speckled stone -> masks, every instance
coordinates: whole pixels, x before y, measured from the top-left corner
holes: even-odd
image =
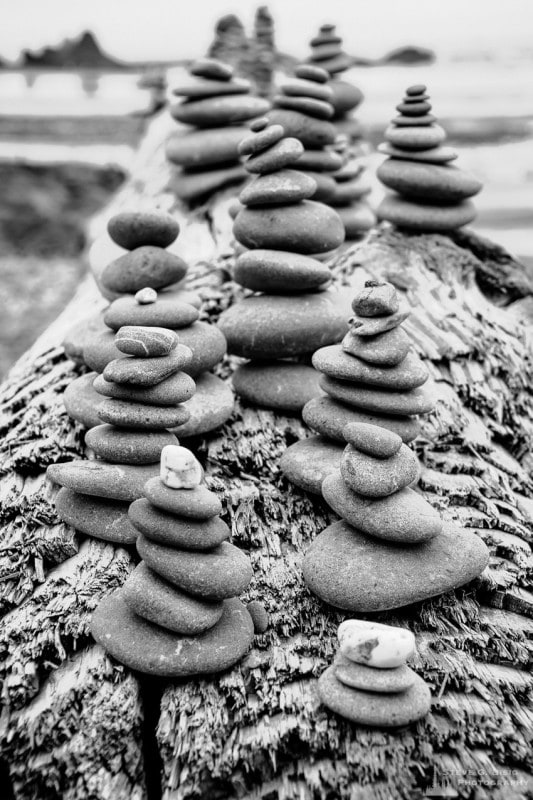
[[[127,510],[131,522],[137,531],[141,532],[145,537],[160,544],[186,550],[200,551],[213,549],[230,537],[230,528],[217,516],[207,519],[195,520],[177,516],[161,510],[155,507],[145,498],[140,498],[132,503]]]
[[[396,127],[391,125],[387,127],[384,135],[387,141],[393,146],[407,150],[423,150],[441,145],[446,137],[444,129],[438,125],[435,124],[428,127]]]
[[[337,135],[336,127],[329,121],[314,118],[295,110],[277,108],[269,111],[267,115],[271,124],[280,124],[284,128],[286,136],[290,136],[300,140],[305,148],[319,148],[334,143]]]
[[[146,482],[159,474],[159,464],[139,465],[127,465],[111,464],[101,461],[94,461],[76,460],[67,463],[51,464],[47,470],[47,476],[53,482],[79,493],[93,496],[130,502],[141,496]]]
[[[96,411],[97,407],[101,401],[101,397],[98,395],[93,387],[93,382],[97,374],[92,372],[81,376],[67,386],[63,395],[63,402],[68,415],[73,419],[79,422],[86,428],[91,428],[102,423]]]
[[[379,283],[375,281],[367,281],[364,287],[356,296],[352,302],[352,309],[357,315],[365,317],[390,316],[396,313],[399,309],[399,299],[395,287],[389,283]]]
[[[388,367],[397,366],[407,355],[411,347],[411,342],[408,336],[400,326],[393,329],[374,336],[361,336],[351,331],[347,333],[342,342],[342,348],[345,352],[355,356],[362,360],[372,364]]]
[[[230,125],[248,120],[265,114],[270,109],[270,103],[265,99],[245,94],[214,97],[188,101],[175,104],[170,107],[170,112],[173,118],[184,124],[202,128],[210,128],[221,126]]]
[[[251,173],[266,174],[274,172],[285,168],[294,164],[303,152],[303,146],[298,139],[291,137],[285,137],[267,149],[255,155],[248,158],[245,163],[247,171]]]
[[[375,458],[384,459],[390,458],[398,453],[402,446],[402,440],[400,436],[379,426],[362,423],[349,423],[344,430],[345,440],[359,451]]]
[[[397,195],[390,194],[385,196],[378,207],[377,212],[378,219],[388,221],[400,228],[429,232],[444,232],[457,229],[472,222],[476,216],[476,210],[474,204],[469,200],[449,206],[441,205],[432,205],[402,198]]]
[[[377,692],[385,694],[393,694],[406,691],[414,685],[416,674],[411,668],[404,664],[395,668],[385,669],[378,669],[354,662],[339,654],[335,657],[334,668],[336,679],[347,686],[369,692]]]
[[[296,170],[284,169],[275,172],[259,176],[245,187],[239,195],[239,199],[242,204],[248,206],[281,205],[295,203],[310,198],[316,191],[317,185],[314,179]]]
[[[214,430],[226,423],[232,415],[234,406],[234,396],[229,383],[210,373],[206,372],[200,374],[196,379],[196,391],[192,398],[185,403],[185,407],[190,415],[188,421],[171,429],[181,439],[201,435]]]
[[[400,392],[415,389],[425,383],[428,378],[428,371],[416,353],[410,352],[397,366],[385,367],[370,364],[344,351],[341,345],[330,345],[315,352],[312,358],[312,363],[316,369],[337,380],[348,381],[385,388],[392,391]]]
[[[148,674],[174,678],[216,673],[227,669],[242,658],[249,648],[254,635],[253,622],[244,605],[236,598],[225,601],[223,615],[217,624],[203,634],[193,637],[182,637],[142,619],[131,610],[119,590],[102,600],[92,617],[91,632],[96,641],[118,660],[133,669]]]
[[[450,203],[458,202],[477,194],[482,189],[482,184],[474,175],[450,165],[425,164],[420,162],[412,162],[396,159],[387,159],[377,168],[377,176],[384,185],[406,197],[411,197],[417,199]]]
[[[128,384],[120,384],[106,380],[103,375],[96,376],[93,386],[95,391],[100,395],[133,402],[160,405],[174,406],[190,399],[195,394],[195,381],[184,372],[179,371],[154,386],[144,387],[135,387]],[[101,396],[97,396],[97,402],[101,403]]]
[[[85,445],[89,448],[100,458],[111,463],[134,464],[149,464],[159,462],[161,451],[168,444],[178,444],[177,438],[168,431],[142,431],[119,428],[106,424],[101,424],[88,431],[85,436]]]
[[[170,135],[165,146],[166,157],[171,163],[187,168],[209,167],[221,164],[225,165],[238,160],[240,141],[247,135],[248,131],[244,126],[231,126],[224,128],[212,128],[187,132],[179,131]]]
[[[120,328],[115,337],[115,344],[120,351],[125,354],[144,358],[149,357],[167,356],[178,344],[178,335],[173,331],[165,328],[157,327],[132,326],[128,325]]]
[[[265,127],[261,130],[248,135],[239,142],[238,151],[241,156],[250,156],[259,153],[280,141],[284,136],[284,131],[281,125],[268,125],[268,121],[265,119]]]
[[[165,248],[174,242],[178,236],[180,229],[178,222],[169,214],[161,211],[125,211],[117,214],[108,221],[107,230],[112,240],[120,246],[130,251],[143,246],[150,246]]]
[[[162,429],[175,427],[184,423],[189,419],[189,413],[184,405],[170,406],[142,405],[138,403],[110,398],[101,402],[97,409],[101,421],[115,426],[135,429],[141,431],[156,431]]]
[[[98,498],[78,493],[66,488],[61,488],[55,499],[56,511],[62,520],[80,532],[98,539],[123,545],[133,544],[137,537],[137,530],[132,524],[128,516],[128,503]]]
[[[179,257],[159,247],[147,246],[142,246],[123,255],[106,266],[101,275],[101,281],[109,291],[121,293],[134,293],[143,288],[147,287],[158,289],[178,282],[184,277],[187,271],[187,264]]]
[[[104,369],[103,374],[104,380],[136,386],[154,386],[177,372],[184,369],[186,365],[190,366],[191,356],[189,352],[182,347],[177,346],[167,355],[159,357],[140,358],[132,356],[124,356],[108,363]]]
[[[302,414],[303,418],[307,425],[314,430],[339,442],[345,442],[344,433],[347,424],[360,422],[382,427],[399,435],[406,444],[413,440],[420,434],[420,423],[417,417],[378,414],[348,406],[329,397],[324,396],[315,398],[305,405]]]
[[[280,469],[288,480],[305,491],[321,495],[322,482],[330,474],[339,470],[343,449],[341,444],[320,436],[303,439],[290,446],[282,455],[280,461]]]
[[[339,625],[337,633],[340,654],[344,656],[353,662],[375,668],[379,670],[386,670],[398,667],[406,663],[416,652],[415,635],[408,628],[379,623],[373,620],[347,619]]]
[[[360,451],[349,443],[344,452],[341,464],[341,474],[346,484],[357,494],[373,498],[384,497],[400,490],[418,480],[420,471],[419,463],[414,453],[406,445],[402,444],[398,452],[386,459],[376,457]]]
[[[279,362],[267,362],[249,363],[239,366],[233,375],[233,385],[238,396],[255,406],[262,406],[275,410],[292,413],[299,412],[308,401],[321,393],[319,386],[319,375],[313,368],[303,364],[277,361]]]
[[[222,505],[217,495],[209,490],[204,485],[188,490],[184,489],[178,490],[168,488],[162,482],[159,477],[148,481],[144,487],[144,493],[147,499],[157,508],[170,513],[196,520],[204,520],[219,515],[222,511]]]
[[[392,314],[384,316],[374,317],[366,317],[355,314],[350,321],[350,330],[360,336],[375,336],[398,327],[410,314],[410,307],[405,303],[400,305],[399,310]]]
[[[329,268],[317,260],[310,257],[285,251],[259,249],[248,251],[240,255],[236,263],[234,273],[234,280],[247,288],[257,291],[263,291],[271,294],[295,292],[301,293],[318,287],[330,281],[332,276]]]
[[[269,626],[269,616],[263,604],[258,601],[252,601],[247,604],[247,609],[253,621],[255,634],[261,634],[265,633]]]
[[[309,255],[333,250],[344,241],[344,229],[338,214],[331,208],[310,200],[307,200],[297,204],[278,207],[254,208],[244,208],[235,219],[233,231],[238,241],[250,249],[260,248],[286,250]]]
[[[429,413],[434,407],[434,386],[429,381],[422,386],[409,391],[388,391],[384,389],[367,387],[362,385],[351,384],[345,381],[340,381],[322,374],[320,381],[321,389],[335,399],[352,406],[379,414],[390,414],[404,416],[408,416]]]
[[[199,314],[198,309],[191,305],[177,300],[165,294],[159,294],[154,303],[144,305],[140,304],[131,296],[125,296],[115,299],[104,313],[104,323],[117,332],[123,326],[151,326],[174,329],[179,329],[194,323],[198,318]]]

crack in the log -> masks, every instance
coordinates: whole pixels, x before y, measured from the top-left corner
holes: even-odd
[[[163,689],[162,683],[159,679],[137,674],[140,690],[140,700],[142,711],[141,748],[142,747],[147,800],[161,800],[162,796],[162,761],[157,740],[156,731],[159,722]]]

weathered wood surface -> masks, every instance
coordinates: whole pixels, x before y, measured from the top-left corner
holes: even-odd
[[[232,421],[219,433],[197,443],[210,486],[221,493],[235,542],[250,552],[255,571],[248,597],[264,601],[272,621],[243,664],[216,679],[164,684],[157,730],[152,730],[154,691],[92,644],[88,629],[90,615],[100,598],[122,583],[136,561],[133,552],[86,539],[58,521],[53,505],[53,488],[43,479],[47,464],[83,453],[83,434],[62,409],[61,392],[80,371],[62,355],[61,340],[70,324],[102,304],[90,278],[62,316],[13,370],[1,389],[0,488],[0,676],[3,680],[0,742],[16,800],[146,799],[146,783],[157,783],[157,763],[146,755],[155,744],[160,754],[162,796],[167,800],[190,798],[349,798],[353,800],[424,797],[429,786],[450,783],[457,797],[523,798],[532,790],[530,677],[533,604],[530,582],[533,511],[530,446],[533,439],[532,371],[529,329],[519,321],[531,294],[531,283],[511,258],[473,236],[403,236],[383,229],[369,243],[347,250],[334,264],[335,277],[348,293],[367,276],[383,276],[405,290],[414,312],[405,327],[435,376],[439,402],[416,445],[424,466],[421,483],[425,496],[448,518],[475,529],[491,548],[491,562],[483,577],[466,589],[378,618],[411,626],[420,640],[416,668],[432,686],[435,700],[431,715],[412,729],[391,733],[355,728],[318,706],[314,679],[333,658],[335,628],[343,616],[318,601],[302,585],[300,563],[308,543],[334,516],[322,502],[290,487],[279,474],[279,458],[288,444],[308,434],[300,420],[237,405]],[[190,283],[202,291],[212,320],[240,293],[230,281],[231,239],[226,197],[188,214],[174,205],[161,144],[170,125],[164,115],[153,122],[130,181],[91,229],[96,238],[106,218],[119,208],[137,203],[171,208],[184,224],[177,250],[191,262]],[[109,248],[104,238],[92,251],[93,260],[103,259]],[[221,367],[221,375],[230,375],[231,358]]]

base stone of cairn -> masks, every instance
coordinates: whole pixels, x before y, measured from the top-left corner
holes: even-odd
[[[430,412],[434,406],[432,386],[428,380],[428,372],[418,356],[412,352],[409,338],[400,326],[409,314],[408,306],[400,303],[396,290],[391,284],[368,281],[352,303],[354,314],[350,321],[350,329],[340,344],[324,347],[314,353],[312,363],[321,374],[320,387],[325,394],[312,398],[303,408],[302,416],[307,425],[319,435],[302,440],[289,447],[282,456],[280,466],[287,478],[302,489],[320,494],[324,477],[339,468],[345,440],[345,427],[351,423],[363,423],[379,426],[395,434],[405,443],[414,440],[420,431],[418,415]]]
[[[404,726],[423,718],[430,711],[431,697],[428,685],[405,663],[414,655],[416,648],[414,635],[405,629],[354,619],[343,621],[338,629],[339,651],[332,666],[327,668],[318,680],[318,692],[323,704],[336,713],[359,725],[383,727],[387,728]]]
[[[386,142],[378,147],[379,151],[390,157],[379,166],[377,176],[385,186],[394,191],[384,198],[377,210],[378,218],[390,222],[400,228],[423,232],[444,232],[457,229],[473,221],[476,215],[475,207],[469,198],[479,193],[483,185],[476,177],[459,169],[450,163],[458,156],[453,149],[444,145],[446,134],[431,113],[432,108],[424,85],[415,85],[408,88],[402,102],[397,107],[399,113],[385,132]]]
[[[251,96],[251,82],[234,76],[232,67],[214,59],[202,59],[192,63],[189,80],[173,88],[173,94],[182,97],[181,102],[171,105],[170,112],[175,120],[194,129],[187,132],[176,132],[169,139],[166,146],[167,159],[181,168],[172,184],[178,197],[185,201],[192,202],[226,186],[243,180],[247,176],[239,160],[238,145],[247,132],[243,124],[267,111],[271,105],[266,99]]]
[[[244,166],[256,178],[242,190],[240,198],[243,207],[236,216],[233,229],[237,241],[248,249],[237,258],[234,275],[235,281],[257,293],[233,305],[220,316],[219,325],[227,340],[229,352],[252,361],[237,368],[234,377],[234,386],[238,394],[249,402],[284,411],[299,411],[308,399],[319,392],[317,372],[311,367],[293,360],[308,356],[316,347],[340,340],[346,331],[344,304],[339,293],[327,288],[331,272],[314,256],[336,249],[342,242],[345,235],[338,215],[324,204],[308,199],[315,192],[315,181],[295,168],[304,148],[298,139],[286,135],[282,125],[269,123],[266,119],[252,123],[252,133],[241,142],[240,150],[247,158]]]
[[[76,331],[65,344],[66,355],[72,353],[93,372],[76,379],[66,390],[64,400],[68,414],[88,428],[100,423],[97,408],[104,396],[124,401],[136,401],[164,405],[184,402],[188,413],[188,419],[170,427],[181,438],[207,433],[227,421],[233,410],[233,393],[227,384],[209,372],[223,357],[226,351],[225,339],[217,327],[199,320],[199,299],[175,285],[185,278],[187,266],[182,259],[164,249],[177,238],[180,228],[170,215],[151,212],[122,212],[109,220],[108,231],[113,241],[128,251],[107,265],[99,277],[104,293],[114,298],[106,310],[86,326],[81,339],[76,340]],[[150,385],[136,386],[127,378],[119,383],[122,388],[113,387],[109,379],[110,362],[127,358],[116,345],[115,335],[122,326],[138,326],[171,329],[179,338],[179,347],[188,349],[190,357],[181,369],[186,375],[155,376]],[[185,384],[193,386],[197,388],[183,402],[175,399],[182,394]]]
[[[251,563],[242,551],[226,541],[231,532],[219,516],[222,509],[219,498],[202,484],[203,471],[191,452],[182,447],[168,446],[161,453],[161,477],[153,478],[146,483],[143,496],[130,506],[130,518],[138,533],[137,548],[142,560],[121,588],[103,600],[93,614],[91,629],[95,640],[120,662],[140,672],[156,676],[179,677],[216,673],[229,668],[243,657],[251,645],[254,633],[253,619],[237,596],[248,588],[252,575]]]

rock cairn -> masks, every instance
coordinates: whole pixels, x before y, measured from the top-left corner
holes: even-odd
[[[175,120],[194,129],[188,132],[176,132],[167,140],[166,151],[168,160],[182,168],[173,182],[173,187],[181,200],[191,202],[206,196],[214,191],[244,179],[247,175],[239,161],[238,145],[247,132],[244,123],[266,112],[270,106],[269,101],[250,95],[251,85],[248,80],[235,77],[231,66],[212,59],[204,59],[194,62],[190,68],[190,79],[173,89],[173,94],[180,96],[183,100],[171,106],[170,111]]]
[[[489,553],[483,541],[470,531],[444,521],[422,495],[409,487],[418,479],[419,469],[417,458],[396,433],[363,422],[346,425],[345,436],[348,444],[343,453],[340,468],[327,475],[322,484],[323,497],[342,519],[326,528],[312,543],[303,560],[303,577],[310,590],[331,605],[354,613],[370,613],[405,606],[443,593],[470,582],[481,573],[488,563]]]
[[[378,208],[378,218],[390,222],[399,227],[416,231],[443,232],[454,230],[471,222],[476,216],[475,207],[469,199],[481,190],[482,185],[476,177],[455,167],[450,163],[458,156],[452,148],[444,146],[446,134],[431,113],[432,108],[424,85],[415,85],[408,88],[402,101],[397,107],[399,114],[385,131],[386,142],[379,146],[379,151],[390,157],[378,167],[377,174],[382,183],[394,192],[386,196]]]
[[[338,215],[327,206],[308,198],[314,195],[316,184],[312,178],[293,168],[302,154],[304,148],[298,139],[285,135],[282,125],[263,119],[252,123],[252,133],[241,142],[240,150],[247,158],[245,165],[248,172],[256,177],[240,194],[241,209],[235,218],[233,231],[238,242],[248,249],[237,258],[234,277],[237,282],[258,293],[233,305],[220,316],[219,325],[227,340],[229,352],[252,360],[236,370],[233,380],[237,393],[249,402],[280,410],[297,411],[318,392],[317,374],[309,365],[286,360],[308,355],[318,346],[340,340],[347,330],[340,295],[330,289],[323,291],[330,279],[329,269],[312,256],[335,249],[343,242],[344,232]],[[299,111],[286,111],[303,117]]]
[[[222,508],[219,498],[202,483],[203,470],[191,452],[182,447],[173,445],[164,448],[161,457],[161,476],[150,479],[144,487],[144,496],[130,505],[130,519],[138,532],[137,549],[142,560],[121,588],[103,600],[93,615],[91,628],[94,638],[120,662],[138,671],[156,676],[179,677],[214,673],[227,669],[240,660],[249,648],[254,632],[252,617],[237,596],[247,589],[253,574],[248,556],[226,540],[231,532],[219,516]]]
[[[357,724],[390,728],[407,725],[424,717],[430,711],[431,699],[429,687],[406,663],[416,652],[415,637],[409,630],[351,618],[341,623],[338,630],[339,650],[332,666],[328,667],[318,680],[318,693],[323,703],[334,712]]]
[[[355,241],[363,238],[376,223],[376,217],[368,202],[367,197],[371,191],[363,156],[356,156],[347,141],[345,136],[339,136],[336,146],[337,151],[343,160],[343,164],[341,168],[332,174],[335,184],[335,190],[328,200],[328,204],[334,208],[340,217],[344,225],[346,241]]]
[[[412,350],[409,338],[401,326],[410,313],[407,304],[401,304],[397,292],[391,284],[367,281],[364,288],[352,301],[353,316],[350,321],[350,329],[340,344],[321,348],[313,355],[312,363],[321,374],[320,387],[327,395],[314,397],[303,407],[303,418],[307,425],[321,435],[302,440],[291,446],[282,456],[281,469],[292,482],[306,490],[320,494],[322,481],[329,472],[338,469],[345,440],[346,424],[363,423],[381,426],[399,437],[399,441],[407,443],[415,439],[420,430],[418,415],[430,412],[435,405],[426,367]]]
[[[202,434],[213,430],[228,419],[233,409],[233,395],[228,386],[209,371],[222,359],[226,350],[225,339],[217,327],[198,320],[200,300],[176,285],[185,275],[188,266],[181,258],[164,249],[177,238],[180,228],[170,215],[150,212],[122,212],[109,221],[108,230],[113,241],[129,251],[106,266],[100,278],[103,291],[115,298],[89,333],[83,347],[82,360],[93,372],[74,381],[66,390],[64,400],[68,414],[88,428],[99,423],[97,409],[102,402],[102,395],[123,398],[124,391],[119,396],[110,384],[118,364],[121,370],[128,357],[117,347],[116,334],[124,325],[171,329],[179,338],[178,352],[183,352],[184,347],[190,351],[190,359],[184,359],[180,368],[196,381],[196,393],[185,403],[190,417],[173,430],[181,438]],[[178,399],[184,379],[171,375],[154,381],[153,388],[143,390],[141,396],[149,396],[154,402],[170,404],[183,401]]]

